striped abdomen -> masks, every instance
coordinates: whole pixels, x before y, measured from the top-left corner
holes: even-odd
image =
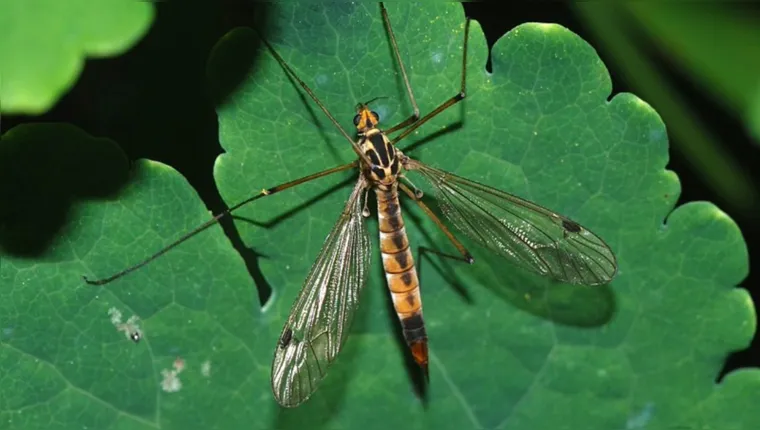
[[[427,372],[428,359],[427,338],[422,313],[419,283],[400,208],[397,188],[395,184],[386,190],[376,187],[380,236],[380,247],[387,283],[391,293],[395,309],[400,320],[405,338],[417,363]]]

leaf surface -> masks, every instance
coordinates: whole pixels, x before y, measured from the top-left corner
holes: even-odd
[[[471,29],[466,100],[428,123],[398,146],[417,159],[529,199],[571,217],[603,237],[618,255],[621,273],[608,287],[586,288],[556,285],[506,265],[467,242],[477,261],[472,267],[434,258],[419,258],[424,308],[432,354],[430,398],[426,414],[415,399],[402,358],[405,346],[387,340],[398,324],[389,308],[376,242],[370,282],[362,299],[364,308],[346,348],[320,390],[305,407],[282,415],[302,424],[318,419],[351,428],[380,417],[379,428],[398,422],[471,428],[566,428],[567,423],[584,422],[584,428],[624,428],[628,421],[655,426],[676,425],[689,406],[716,394],[714,380],[728,351],[746,346],[752,336],[754,315],[745,291],[733,288],[747,273],[747,255],[741,236],[733,222],[711,204],[699,203],[676,209],[665,222],[680,192],[676,175],[664,169],[667,162],[667,135],[659,116],[645,103],[628,93],[612,97],[610,77],[591,46],[557,25],[524,24],[495,43],[492,74],[485,73],[486,45],[477,23]],[[226,153],[217,161],[216,176],[224,198],[231,203],[262,187],[268,187],[354,159],[350,146],[304,93],[303,98],[266,51],[261,54],[258,70],[231,103],[220,109],[220,134]],[[343,6],[330,9],[285,10],[267,37],[349,133],[356,103],[380,96],[390,97],[372,103],[386,128],[394,125],[411,113],[376,6]],[[329,193],[333,186],[356,176],[352,173],[299,186],[244,209],[239,216],[267,225],[266,229],[242,219],[236,223],[246,243],[269,256],[260,267],[277,292],[269,311],[282,323],[307,271],[348,194],[350,184]],[[458,6],[416,8],[393,5],[389,10],[403,58],[423,115],[458,92],[464,18]],[[402,201],[411,243],[452,253],[456,252],[409,199]],[[757,422],[758,416],[737,417],[737,423]],[[673,387],[661,387],[662,378],[673,379]],[[421,177],[411,174],[411,181],[422,187]]]
[[[398,321],[391,311],[376,241],[367,285],[349,340],[316,394],[299,409],[281,410],[272,397],[269,380],[272,355],[293,300],[349,192],[356,173],[337,174],[261,200],[239,211],[236,225],[245,243],[264,255],[257,263],[274,293],[262,311],[252,280],[219,228],[212,228],[142,269],[100,289],[81,284],[80,274],[105,276],[143,258],[209,217],[188,184],[175,171],[154,162],[141,162],[117,200],[79,204],[66,231],[45,255],[32,260],[6,256],[0,260],[0,358],[10,370],[1,398],[0,419],[12,429],[47,428],[54,416],[61,428],[86,425],[95,428],[396,428],[617,429],[643,428],[740,429],[757,427],[760,417],[750,400],[760,387],[757,370],[732,372],[720,385],[713,382],[729,352],[746,346],[754,332],[754,309],[746,291],[734,288],[747,274],[747,250],[737,226],[711,203],[694,203],[672,210],[680,190],[676,175],[666,170],[667,142],[664,124],[648,105],[630,94],[612,96],[609,75],[591,47],[563,27],[526,23],[507,34],[493,47],[493,74],[485,73],[486,44],[477,22],[471,26],[467,99],[400,143],[416,159],[527,198],[574,219],[604,238],[618,256],[619,274],[609,286],[588,288],[559,285],[511,267],[467,242],[477,260],[472,266],[417,254],[418,245],[454,253],[446,239],[410,200],[401,200],[419,271],[432,358],[427,406],[417,398],[405,362],[406,347],[398,339]],[[214,170],[222,195],[231,204],[265,188],[354,159],[351,149],[320,111],[301,95],[266,51],[262,51],[250,77],[218,112],[224,153]],[[267,36],[348,131],[356,102],[387,95],[373,105],[387,127],[410,114],[376,5],[334,3],[329,6],[281,4]],[[427,112],[458,91],[464,18],[460,5],[387,5],[421,110]],[[225,70],[256,40],[253,31],[240,29],[221,39],[208,70]],[[106,310],[112,307],[140,316],[145,338],[136,346],[112,325]],[[179,355],[186,361],[179,392],[160,391],[161,373]],[[205,360],[211,363],[209,377],[200,372]],[[369,232],[376,232],[376,221],[370,217]],[[421,177],[409,175],[421,187]]]

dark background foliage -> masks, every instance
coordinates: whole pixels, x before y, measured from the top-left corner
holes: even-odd
[[[226,32],[237,26],[249,26],[256,22],[265,28],[269,5],[262,3],[250,4],[233,0],[215,2],[164,2],[156,4],[156,19],[147,36],[125,55],[101,60],[89,60],[75,86],[49,112],[37,117],[15,116],[3,117],[3,130],[28,122],[70,122],[96,137],[107,137],[117,142],[131,159],[150,158],[171,165],[187,177],[211,211],[217,213],[225,208],[214,183],[212,169],[215,157],[223,151],[218,142],[216,114],[206,79],[206,61],[213,46]],[[739,119],[726,112],[659,48],[657,41],[640,34],[640,42],[645,48],[646,58],[689,103],[703,123],[720,138],[725,150],[739,161],[755,183],[760,183],[760,146],[753,142]],[[480,22],[490,45],[516,25],[530,21],[559,23],[577,34],[597,48],[612,77],[613,94],[624,92],[639,93],[634,84],[626,80],[624,72],[595,41],[595,37],[567,4],[558,2],[522,2],[514,7],[490,3],[466,3],[466,14]],[[678,204],[701,200],[713,201],[739,224],[748,245],[750,255],[760,254],[760,230],[757,226],[757,201],[740,208],[711,189],[706,182],[703,174],[678,151],[673,150],[668,168],[676,172],[682,184],[682,193]],[[60,202],[62,190],[57,190],[55,195],[49,193],[43,198],[54,200],[64,209],[53,213],[58,215],[33,216],[52,206],[50,202],[26,202],[13,209],[14,217],[31,219],[39,228],[40,240],[17,252],[39,252],[66,220],[65,204]],[[732,354],[724,369],[724,374],[734,368],[760,365],[760,343],[756,337],[750,349]],[[760,294],[755,286],[760,278],[754,270],[742,285],[751,291],[755,304],[760,300]],[[241,245],[228,221],[224,228],[244,257],[253,253]],[[742,13],[753,14],[760,24],[760,7],[745,5]],[[246,258],[252,275],[259,277],[255,258]],[[669,119],[653,102],[646,100],[661,114],[666,125]],[[259,294],[263,302],[270,293],[263,287]],[[673,142],[673,147],[688,145],[688,142]]]

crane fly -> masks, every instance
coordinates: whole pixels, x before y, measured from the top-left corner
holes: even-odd
[[[409,99],[413,107],[412,115],[398,124],[385,130],[379,128],[380,116],[368,106],[372,101],[357,104],[353,121],[358,139],[354,141],[307,85],[260,34],[263,43],[288,75],[297,82],[349,142],[357,156],[357,160],[269,188],[229,208],[140,263],[102,280],[85,280],[91,284],[102,285],[141,267],[245,204],[318,178],[354,168],[358,169],[357,181],[336,223],[328,235],[315,262],[309,272],[276,344],[271,374],[272,393],[279,404],[286,407],[295,407],[307,400],[315,391],[345,343],[370,266],[370,240],[364,220],[369,214],[367,206],[368,191],[374,191],[376,197],[380,248],[386,280],[405,340],[415,361],[427,375],[428,361],[428,341],[422,311],[419,282],[402,215],[399,194],[407,194],[442,231],[458,252],[456,258],[471,264],[475,261],[470,253],[430,208],[421,199],[421,193],[401,181],[407,171],[418,172],[434,190],[442,213],[455,228],[485,248],[517,266],[562,282],[584,285],[607,284],[617,273],[616,257],[603,240],[581,225],[548,209],[510,194],[419,162],[404,154],[396,144],[432,118],[465,98],[467,46],[470,20],[465,20],[460,90],[422,118],[391,27],[387,9],[380,3],[383,23]]]

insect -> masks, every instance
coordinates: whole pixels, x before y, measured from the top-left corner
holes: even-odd
[[[293,333],[291,329],[289,328],[285,328],[280,338],[279,343],[279,347],[282,349],[286,348],[290,343],[293,339]]]
[[[381,255],[387,283],[404,336],[414,360],[427,375],[428,367],[428,342],[422,310],[419,282],[402,215],[399,194],[404,193],[431,219],[458,251],[457,259],[472,264],[474,259],[465,247],[421,198],[421,192],[404,182],[406,172],[417,172],[432,186],[443,214],[454,227],[488,250],[523,268],[563,282],[585,285],[607,284],[617,273],[616,257],[602,239],[576,222],[543,207],[512,195],[414,160],[397,147],[398,143],[432,118],[465,98],[467,48],[470,20],[465,21],[460,90],[428,114],[421,116],[397,44],[386,8],[380,3],[382,18],[409,99],[413,107],[413,114],[396,125],[386,129],[379,129],[380,116],[368,106],[375,100],[357,104],[353,123],[356,128],[356,140],[349,135],[306,84],[262,36],[262,41],[287,74],[305,91],[351,145],[357,156],[357,160],[266,189],[226,210],[140,263],[104,279],[86,282],[93,284],[107,283],[143,266],[187,239],[212,225],[225,215],[253,201],[319,178],[350,169],[358,169],[357,180],[336,223],[328,235],[293,305],[275,348],[271,377],[273,395],[280,405],[293,408],[306,401],[315,391],[345,343],[368,274],[370,250],[370,240],[364,219],[370,215],[366,207],[369,190],[376,195]]]

